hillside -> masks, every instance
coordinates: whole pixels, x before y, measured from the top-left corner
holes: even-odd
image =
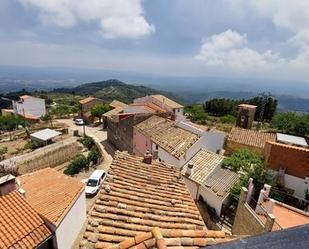
[[[168,92],[153,89],[148,87],[136,85],[130,85],[125,83],[118,80],[113,79],[104,81],[83,84],[76,87],[70,88],[58,88],[53,90],[53,92],[64,93],[71,93],[84,96],[90,95],[98,97],[107,102],[110,102],[115,99],[127,103],[131,103],[135,98],[142,97],[146,95],[158,94],[162,94],[174,100],[182,103],[183,101],[182,99]]]

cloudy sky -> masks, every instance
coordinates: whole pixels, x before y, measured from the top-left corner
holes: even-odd
[[[5,65],[52,66],[119,70],[175,76],[203,76],[264,78],[309,81],[309,0],[161,0],[0,0],[0,64]]]

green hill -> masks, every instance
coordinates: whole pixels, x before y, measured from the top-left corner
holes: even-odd
[[[70,88],[58,88],[53,90],[53,92],[62,93],[69,93],[79,95],[86,96],[90,95],[95,96],[107,102],[110,102],[115,99],[127,103],[131,103],[136,98],[154,94],[162,94],[178,102],[183,103],[183,100],[176,96],[168,92],[162,91],[147,87],[139,85],[135,85],[127,84],[118,80],[113,79],[109,80],[83,84],[76,87]]]

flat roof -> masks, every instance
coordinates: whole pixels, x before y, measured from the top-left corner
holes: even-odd
[[[48,129],[41,130],[37,132],[31,134],[30,137],[36,139],[43,141],[47,141],[57,136],[62,134],[63,133],[50,129],[46,128]]]
[[[282,143],[286,143],[296,145],[307,147],[308,147],[308,145],[305,139],[302,137],[290,135],[279,133],[277,133],[277,141]]]

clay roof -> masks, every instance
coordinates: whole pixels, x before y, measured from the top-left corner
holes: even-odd
[[[230,190],[233,186],[239,179],[239,175],[236,173],[228,169],[220,168],[222,169],[220,169],[216,171],[205,180],[204,185],[208,190],[218,197],[223,200],[224,199],[230,194]]]
[[[17,190],[8,194],[0,197],[0,248],[13,248],[24,248],[26,249],[35,248],[53,234],[51,232],[45,224],[41,217],[39,215],[30,205],[25,199]]]
[[[200,138],[198,135],[176,126],[171,120],[159,117],[155,115],[151,117],[135,126],[136,128],[146,136],[150,137],[153,142],[172,155],[177,158],[179,158],[186,153],[187,150]]]
[[[141,243],[146,247],[150,248],[155,247],[156,243],[153,239],[160,239],[154,229],[156,227],[160,228],[163,236],[167,245],[179,244],[178,245],[198,247],[207,245],[207,232],[213,241],[216,237],[224,237],[224,232],[219,232],[211,235],[211,232],[207,230],[199,212],[183,180],[179,171],[170,165],[154,161],[150,164],[143,163],[143,158],[131,155],[125,152],[121,152],[117,151],[111,166],[108,177],[101,188],[98,198],[90,215],[87,227],[80,245],[81,247],[94,246],[98,249],[113,246],[120,246],[121,249],[132,247]]]
[[[183,175],[201,185],[202,185],[209,175],[213,173],[214,170],[218,167],[220,167],[224,159],[224,157],[215,153],[202,149],[193,156],[183,167],[181,171]],[[189,176],[184,175],[186,174],[188,164],[193,164],[193,171],[191,175]]]
[[[33,96],[28,95],[23,95],[19,97],[21,98],[19,99],[26,99]]]
[[[260,148],[264,148],[266,142],[269,141],[275,141],[276,139],[276,134],[257,131],[255,130],[245,129],[237,127],[234,127],[228,136],[228,141],[232,141],[241,144],[254,147]]]
[[[114,100],[108,105],[113,108],[122,107],[122,108],[128,105],[124,103],[117,100]]]
[[[103,114],[103,117],[113,117],[111,116],[116,115],[122,112],[123,112],[123,107],[117,107]]]
[[[154,98],[158,100],[171,108],[183,108],[183,106],[176,102],[168,98],[163,95],[150,95]]]
[[[251,108],[254,109],[252,108],[256,109],[258,107],[255,105],[245,104],[241,104],[237,106],[240,107]]]
[[[225,238],[224,232],[220,231],[209,231],[205,230],[195,231],[191,230],[185,231],[177,230],[179,231],[169,232],[166,230],[156,227],[149,232],[143,233],[138,235],[133,238],[126,239],[117,245],[107,247],[107,249],[138,249],[155,248],[162,249],[169,248],[173,249],[180,248],[178,249],[191,248],[197,248],[229,241],[229,239]]]
[[[90,102],[96,99],[95,97],[90,96],[88,97],[83,99],[78,102],[81,104],[85,104]]]
[[[21,187],[26,191],[26,196],[27,200],[41,215],[45,217],[48,221],[57,226],[62,220],[80,195],[84,189],[84,184],[73,178],[65,175],[53,169],[49,168],[44,169],[40,170],[27,174],[20,176]]]
[[[151,103],[132,103],[134,104],[130,104],[129,106],[133,106],[134,108],[134,106],[141,107],[150,112],[153,113],[166,112],[166,110],[162,108],[155,104]]]

